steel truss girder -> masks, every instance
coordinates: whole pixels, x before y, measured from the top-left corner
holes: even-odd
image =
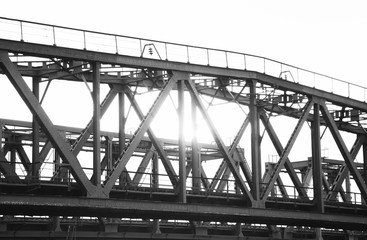
[[[363,216],[354,214],[346,215],[338,213],[324,213],[284,210],[267,209],[247,207],[236,207],[217,205],[214,207],[211,205],[200,204],[165,202],[163,205],[162,202],[148,201],[112,199],[75,198],[69,197],[50,196],[46,197],[26,195],[22,196],[16,195],[5,195],[0,198],[0,205],[3,210],[3,214],[48,215],[89,216],[114,217],[121,218],[176,219],[206,221],[257,223],[262,223],[279,225],[292,223],[292,225],[321,227],[363,230],[367,228],[367,219]]]
[[[95,188],[89,180],[83,170],[75,155],[71,152],[70,152],[69,148],[55,128],[53,124],[34,95],[25,82],[23,78],[14,65],[10,60],[8,53],[4,51],[0,51],[0,66],[7,76],[23,100],[37,120],[40,125],[48,136],[53,145],[58,151],[62,158],[70,164],[72,173],[77,182],[83,187],[89,197],[95,194]]]

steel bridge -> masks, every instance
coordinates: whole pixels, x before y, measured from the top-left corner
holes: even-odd
[[[0,59],[1,87],[4,98],[1,103],[0,184],[0,239],[294,239],[367,239],[367,214],[367,133],[365,128],[367,112],[367,88],[266,58],[247,54],[83,30],[5,18],[0,18]],[[25,103],[21,106],[9,95],[15,95]],[[69,123],[63,125],[62,119],[70,119]],[[12,118],[15,112],[22,118]]]

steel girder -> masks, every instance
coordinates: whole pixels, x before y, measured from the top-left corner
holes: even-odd
[[[162,204],[161,202],[151,201],[108,199],[74,198],[67,197],[33,196],[23,195],[22,197],[11,195],[4,195],[0,203],[4,214],[49,215],[90,216],[97,216],[135,218],[143,218],[178,219],[193,220],[216,221],[241,222],[263,223],[274,224],[288,224],[293,221],[293,225],[334,228],[357,229],[365,229],[367,222],[365,216],[334,214],[325,214],[314,212],[308,212],[288,210],[274,210],[246,207],[217,206],[214,208],[210,205],[189,203],[185,204],[174,202]]]

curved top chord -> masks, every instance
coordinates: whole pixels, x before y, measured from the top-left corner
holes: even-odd
[[[264,57],[238,52],[174,43],[107,33],[86,30],[60,26],[15,19],[0,17],[0,30],[2,39],[76,49],[106,53],[165,61],[185,63],[189,64],[250,71],[262,73],[291,82],[307,86],[334,94],[354,99],[362,102],[366,102],[367,96],[367,89],[362,86],[311,71]]]

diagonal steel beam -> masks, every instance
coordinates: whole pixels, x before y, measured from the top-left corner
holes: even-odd
[[[178,179],[174,169],[167,155],[165,150],[163,148],[162,144],[151,129],[149,125],[147,131],[147,132],[150,139],[156,151],[160,157],[163,165],[170,179],[171,182],[175,187],[177,183],[178,185]],[[144,120],[144,115],[141,109],[136,101],[132,92],[130,89],[126,89],[125,93],[127,97],[131,103],[140,120]],[[175,81],[175,77],[171,77],[173,78],[169,81]]]
[[[344,199],[345,193],[342,189],[342,184],[347,176],[348,174],[348,169],[346,164],[344,163],[340,168],[338,172],[337,177],[332,184],[329,189],[330,189],[325,199],[328,200],[334,200],[336,197],[339,191],[342,195],[343,199]],[[355,159],[359,151],[362,146],[366,141],[366,136],[362,135],[359,135],[356,140],[350,152],[352,159]]]
[[[148,149],[143,158],[132,181],[133,186],[134,185],[138,185],[140,182],[142,178],[145,173],[147,167],[154,154],[154,153],[153,149]]]
[[[299,134],[304,123],[306,121],[313,104],[313,100],[309,100],[305,106],[302,115],[299,120],[287,144],[284,149],[280,154],[280,158],[273,171],[269,182],[267,183],[264,191],[261,198],[265,202],[271,190],[274,186],[274,184],[279,175],[280,172],[285,163],[292,148],[298,135]]]
[[[254,199],[253,198],[251,194],[237,169],[236,165],[228,150],[220,136],[211,119],[196,89],[194,83],[190,80],[186,80],[188,81],[185,81],[186,86],[190,93],[193,101],[194,101],[201,112],[203,117],[207,123],[210,130],[216,142],[221,153],[223,154],[224,158],[227,162],[227,164],[231,171],[239,187],[243,193],[244,194],[248,197],[252,204]]]
[[[39,156],[39,160],[36,164],[35,169],[37,171],[39,171],[47,156],[51,149],[52,149],[52,145],[50,141],[48,139],[40,152]]]
[[[88,196],[93,196],[95,189],[92,183],[90,182],[77,159],[75,155],[70,152],[68,144],[62,138],[49,118],[37,99],[29,88],[21,75],[14,64],[11,61],[9,57],[7,52],[0,51],[0,66],[7,76],[29,109],[35,117],[42,128],[45,132],[55,148],[63,159],[70,164],[71,170],[73,175],[75,179],[86,192]]]
[[[85,128],[82,133],[74,143],[71,148],[72,152],[77,156],[81,150],[83,146],[88,140],[88,139],[93,132],[93,128],[94,122],[93,118],[92,118]],[[111,88],[110,90],[103,101],[100,106],[101,111],[100,113],[101,119],[105,113],[117,94],[117,92],[115,89]]]
[[[31,163],[28,156],[25,151],[22,145],[17,145],[16,148],[15,148],[18,153],[18,155],[23,166],[27,173],[27,174],[31,172]]]
[[[283,153],[284,149],[273,127],[270,122],[268,117],[265,112],[266,111],[259,111],[260,118],[276,150],[279,155],[279,156]],[[302,198],[307,199],[308,199],[306,191],[298,177],[288,157],[285,160],[284,166],[286,169],[298,193]]]
[[[113,168],[109,175],[106,178],[104,185],[104,193],[108,196],[116,181],[121,174],[124,168],[132,155],[139,144],[144,135],[149,128],[152,121],[155,115],[165,100],[172,88],[175,83],[175,79],[171,78],[165,85],[160,93],[151,107],[149,111],[143,119],[140,125],[131,139],[129,143],[125,149],[120,155],[118,159],[117,159]]]
[[[200,165],[201,180],[204,188],[206,190],[210,189],[209,188],[209,183],[208,178],[201,164]]]
[[[249,124],[250,120],[249,119],[249,113],[246,118],[242,124],[237,134],[230,147],[229,152],[229,153],[231,156],[235,153],[236,147],[239,143],[246,129]],[[209,188],[210,191],[213,191],[218,183],[218,182],[223,174],[223,173],[227,166],[226,161],[224,158],[223,160],[215,174]],[[251,180],[247,182],[251,182],[252,178],[253,177],[250,178]],[[246,159],[243,159],[243,161],[246,161]],[[246,177],[246,172],[245,175]]]
[[[327,107],[324,101],[320,101],[321,111],[325,120],[328,125],[333,137],[345,161],[345,163],[349,170],[353,176],[356,183],[361,193],[362,197],[366,202],[367,200],[367,187],[365,182],[359,171],[353,162],[354,160],[353,156],[350,154],[344,142],[335,122],[333,118],[329,112]]]

